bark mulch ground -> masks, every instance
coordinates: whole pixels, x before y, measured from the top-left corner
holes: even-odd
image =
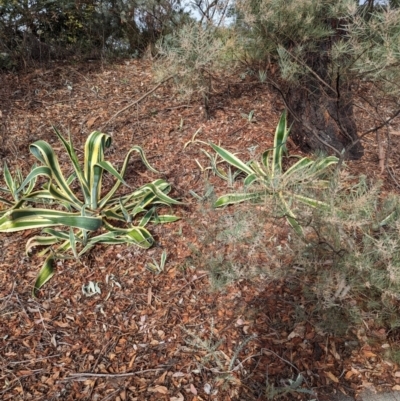
[[[113,143],[106,156],[118,167],[132,145],[142,145],[150,162],[173,187],[172,195],[186,203],[173,211],[182,218],[176,223],[153,228],[157,244],[149,251],[127,246],[98,246],[78,261],[71,259],[58,261],[55,275],[33,299],[31,291],[42,260],[34,255],[27,258],[24,245],[34,231],[0,235],[0,400],[167,400],[171,401],[230,400],[264,400],[278,388],[286,388],[301,375],[304,379],[301,388],[314,391],[316,395],[297,393],[281,394],[288,399],[325,399],[325,395],[336,392],[354,395],[363,388],[400,389],[400,367],[385,356],[385,350],[397,339],[366,321],[364,330],[350,330],[343,336],[330,335],[305,318],[308,306],[298,284],[282,278],[272,280],[265,274],[252,275],[251,266],[269,265],[270,270],[290,261],[272,251],[286,245],[289,229],[284,221],[248,220],[259,230],[258,245],[222,242],[222,234],[235,229],[235,213],[249,213],[249,207],[213,211],[208,199],[227,191],[226,183],[200,170],[210,164],[198,145],[184,146],[199,129],[198,139],[218,143],[246,160],[272,146],[275,128],[284,105],[274,91],[248,77],[234,76],[229,84],[218,84],[211,100],[212,118],[206,121],[199,102],[183,103],[167,83],[148,94],[155,86],[150,61],[126,61],[115,64],[57,65],[20,74],[0,74],[0,156],[12,168],[21,167],[26,173],[33,162],[28,145],[38,139],[48,140],[58,152],[62,167],[69,171],[68,160],[50,125],[69,135],[80,153],[88,134],[95,129],[112,134]],[[385,190],[398,191],[395,179],[399,170],[400,126],[393,125],[389,153],[385,135],[364,137],[366,155],[361,161],[348,164],[353,174],[362,173],[385,180]],[[158,178],[143,167],[139,159],[132,159],[126,179],[134,187]],[[377,116],[361,108],[357,113],[360,132],[366,131],[376,122]],[[164,249],[168,255],[165,271],[157,275],[145,268],[152,258],[159,260]],[[87,298],[81,289],[91,281],[100,285],[101,293]],[[190,190],[205,198],[202,202],[191,195]],[[253,109],[254,120],[245,118]],[[301,153],[291,145],[290,152]],[[147,94],[140,102],[131,103]]]

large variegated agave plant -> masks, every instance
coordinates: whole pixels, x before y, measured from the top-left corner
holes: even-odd
[[[217,199],[214,206],[219,207],[246,201],[258,201],[266,196],[277,196],[280,204],[290,225],[295,229],[298,234],[302,234],[302,229],[297,220],[295,213],[290,205],[293,199],[313,208],[321,208],[328,207],[327,204],[311,197],[296,192],[295,188],[302,186],[311,189],[325,189],[330,183],[322,177],[330,166],[337,163],[339,158],[330,156],[313,160],[307,157],[301,158],[285,171],[282,163],[286,148],[286,142],[290,131],[287,127],[286,113],[284,112],[281,117],[275,132],[273,148],[263,152],[261,163],[253,160],[246,164],[236,156],[223,148],[214,144],[210,144],[217,156],[212,156],[209,152],[202,150],[211,160],[211,167],[215,174],[226,181],[232,181],[240,174],[245,174],[244,183],[245,191],[238,193],[226,194]],[[235,172],[225,171],[219,166],[222,161],[235,168]]]
[[[158,205],[175,205],[180,203],[167,195],[171,188],[165,180],[159,179],[123,194],[118,194],[118,190],[122,184],[130,188],[124,179],[130,157],[133,152],[137,152],[148,169],[157,173],[149,164],[142,149],[135,145],[127,154],[119,172],[104,157],[105,149],[111,145],[111,136],[97,131],[90,133],[85,145],[83,167],[79,163],[78,157],[70,140],[66,140],[55,128],[54,130],[68,154],[73,167],[73,173],[66,178],[61,170],[58,159],[52,148],[47,142],[40,140],[31,144],[30,151],[42,165],[34,165],[24,181],[19,170],[14,178],[5,164],[4,169],[4,177],[7,188],[0,189],[8,195],[0,200],[7,208],[0,210],[0,232],[12,232],[30,229],[42,228],[42,234],[35,236],[28,240],[26,247],[27,252],[38,246],[44,247],[39,254],[48,256],[39,273],[34,286],[34,290],[38,289],[53,276],[53,258],[63,258],[69,250],[77,259],[96,244],[134,244],[143,248],[150,248],[155,240],[146,228],[148,223],[164,223],[176,221],[178,218],[172,215],[158,215],[156,209]],[[104,173],[108,173],[115,178],[115,184],[105,194],[102,188],[102,181]],[[37,190],[36,183],[39,176],[44,177],[46,182]],[[79,196],[75,191],[78,186],[80,190]]]

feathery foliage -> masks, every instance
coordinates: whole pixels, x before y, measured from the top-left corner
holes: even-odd
[[[366,79],[383,79],[385,74],[395,74],[394,68],[400,61],[399,42],[400,7],[377,7],[366,11],[353,0],[260,0],[237,0],[236,5],[236,25],[239,30],[243,46],[249,59],[269,60],[271,62],[278,62],[281,68],[283,78],[292,83],[298,83],[302,76],[310,73],[309,58],[311,53],[320,52],[321,57],[328,56],[333,69],[330,77],[335,78],[339,68],[342,79],[346,77],[353,78],[357,76]],[[327,45],[321,48],[321,42],[327,41]],[[328,78],[326,83],[331,84]]]
[[[345,332],[351,325],[372,317],[376,322],[392,328],[400,326],[400,320],[396,311],[400,292],[400,245],[399,241],[400,219],[400,198],[395,195],[380,199],[380,184],[371,184],[364,176],[356,183],[353,177],[342,176],[321,199],[329,204],[328,208],[303,211],[303,219],[308,220],[304,238],[293,238],[288,251],[301,269],[299,277],[306,298],[315,305],[314,311],[316,320],[328,331]]]
[[[229,34],[225,33],[222,28],[218,29],[210,25],[203,26],[198,23],[194,22],[185,25],[181,28],[170,35],[165,36],[158,44],[157,48],[160,58],[155,66],[156,74],[161,80],[170,75],[174,76],[174,81],[177,89],[183,98],[189,99],[194,95],[201,96],[204,103],[206,115],[208,118],[208,102],[211,92],[212,79],[215,71],[222,71],[223,66],[227,66],[229,59],[229,55],[233,42]]]

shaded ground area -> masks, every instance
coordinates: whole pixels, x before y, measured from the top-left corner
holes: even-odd
[[[224,182],[201,171],[209,162],[197,145],[184,146],[199,129],[198,139],[218,143],[247,160],[272,146],[273,134],[283,106],[277,94],[248,77],[217,86],[211,102],[212,118],[205,122],[200,103],[183,104],[168,85],[162,86],[123,112],[116,114],[154,88],[150,61],[131,61],[113,65],[58,66],[50,70],[38,70],[19,75],[0,74],[0,156],[11,167],[21,167],[26,173],[33,161],[28,148],[33,141],[44,138],[57,150],[62,166],[68,171],[68,160],[51,129],[52,124],[71,137],[77,151],[83,149],[87,135],[95,129],[112,134],[113,144],[106,156],[118,167],[132,145],[143,146],[151,164],[173,185],[173,195],[186,203],[174,212],[183,218],[175,224],[154,227],[157,245],[149,251],[123,246],[96,247],[79,262],[72,260],[58,261],[56,274],[35,299],[31,297],[32,285],[41,264],[40,258],[25,256],[25,242],[34,232],[1,235],[0,276],[0,398],[4,400],[239,400],[265,400],[274,393],[288,399],[326,399],[325,395],[334,392],[353,395],[365,388],[396,389],[400,386],[400,368],[385,356],[385,350],[399,339],[367,321],[365,331],[349,328],[346,335],[335,337],[316,327],[311,319],[313,307],[304,300],[299,283],[288,278],[272,280],[265,274],[252,275],[251,267],[267,266],[271,270],[283,263],[292,263],[272,250],[288,242],[288,228],[283,220],[271,220],[263,209],[255,211],[252,223],[260,233],[258,248],[245,243],[240,249],[228,244],[221,246],[221,233],[236,225],[233,209],[212,210],[210,199],[228,190]],[[393,125],[389,151],[384,152],[388,169],[383,169],[378,144],[385,150],[388,145],[385,137],[365,136],[366,157],[348,166],[354,174],[361,172],[372,178],[384,178],[386,190],[397,190],[396,175],[399,171],[399,126]],[[127,174],[128,183],[134,187],[156,179],[134,158]],[[163,249],[168,253],[166,270],[155,276],[145,266],[153,258],[159,260]],[[366,110],[358,113],[359,131],[364,132],[374,125],[374,115]],[[287,393],[282,389],[303,376],[301,388],[317,394]],[[99,283],[102,293],[86,298],[81,287],[91,281]],[[223,262],[227,254],[236,254],[237,270]],[[230,278],[225,274],[229,269],[237,279],[233,284],[222,286]],[[193,191],[204,199],[201,203],[188,192]],[[254,109],[254,120],[243,118]],[[248,214],[248,206],[236,209]],[[292,145],[289,151],[299,153]]]

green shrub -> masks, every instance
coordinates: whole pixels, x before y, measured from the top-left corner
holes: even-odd
[[[230,61],[229,55],[232,42],[229,36],[224,33],[222,29],[218,29],[210,25],[204,26],[195,22],[186,24],[171,34],[166,36],[159,42],[157,47],[159,58],[155,67],[156,75],[162,80],[169,76],[173,76],[175,86],[183,98],[190,99],[193,95],[202,97],[206,117],[208,118],[209,97],[211,93],[213,77],[217,71],[222,72],[227,66]]]
[[[310,318],[330,332],[342,334],[361,322],[371,320],[374,324],[392,328],[400,326],[400,320],[397,313],[400,296],[400,243],[399,239],[400,221],[400,204],[398,196],[382,196],[379,184],[372,184],[363,176],[356,183],[354,177],[346,177],[343,173],[330,191],[322,195],[322,201],[330,204],[328,208],[313,209],[311,214],[304,210],[297,217],[309,221],[304,227],[304,237],[293,237],[287,250],[298,270],[298,281],[307,302],[313,305]]]
[[[52,148],[47,142],[40,140],[33,143],[30,147],[31,152],[41,165],[34,165],[24,181],[19,171],[14,178],[5,164],[4,177],[7,187],[0,190],[8,194],[12,200],[0,197],[0,201],[8,208],[0,211],[0,232],[14,232],[28,229],[43,228],[42,234],[28,240],[26,247],[27,252],[38,246],[45,247],[39,255],[48,255],[35,283],[35,289],[38,289],[53,276],[52,261],[63,256],[68,250],[77,258],[97,244],[133,244],[146,249],[153,245],[154,239],[146,227],[150,223],[166,223],[176,221],[177,217],[170,215],[157,215],[157,206],[162,205],[168,206],[180,203],[167,195],[171,187],[165,180],[159,179],[123,194],[116,193],[122,184],[130,188],[124,179],[129,159],[133,152],[137,152],[148,169],[157,173],[149,164],[142,149],[137,146],[132,147],[126,156],[120,172],[115,169],[111,163],[104,158],[105,149],[111,145],[111,136],[95,131],[90,134],[85,145],[83,166],[81,166],[71,141],[66,139],[55,129],[56,134],[62,143],[72,164],[73,172],[69,177],[65,178],[59,164],[58,159]],[[113,177],[116,181],[110,190],[104,191],[102,181],[105,173]],[[37,179],[40,175],[47,181],[35,190]],[[67,227],[58,231],[51,227]],[[81,194],[75,193],[77,188]]]
[[[210,145],[216,154],[204,150],[211,162],[209,169],[235,187],[234,182],[243,177],[244,191],[222,195],[212,203],[216,208],[248,201],[252,204],[237,206],[217,219],[211,217],[200,240],[206,245],[206,241],[212,241],[216,249],[228,249],[215,255],[205,251],[201,266],[208,267],[212,281],[216,287],[241,278],[252,279],[255,266],[258,272],[271,279],[276,277],[287,278],[288,284],[304,293],[306,303],[313,306],[302,310],[309,316],[302,316],[320,325],[330,332],[344,333],[353,326],[370,319],[374,324],[392,328],[400,327],[400,320],[397,312],[400,299],[400,198],[396,195],[382,195],[379,183],[371,183],[364,177],[356,178],[347,176],[345,172],[330,174],[329,167],[337,163],[337,158],[327,157],[318,159],[300,158],[291,165],[289,158],[284,159],[285,147],[288,132],[284,114],[277,127],[273,149],[263,153],[261,163],[254,161],[244,163],[237,156],[214,144]],[[274,218],[285,217],[298,235],[288,235],[284,244],[274,242],[280,225]],[[256,249],[259,260],[251,258],[243,260],[243,248],[246,255],[251,248]],[[192,138],[192,142],[208,144]],[[229,169],[221,168],[228,163]],[[263,259],[265,264],[274,267],[262,266]]]

